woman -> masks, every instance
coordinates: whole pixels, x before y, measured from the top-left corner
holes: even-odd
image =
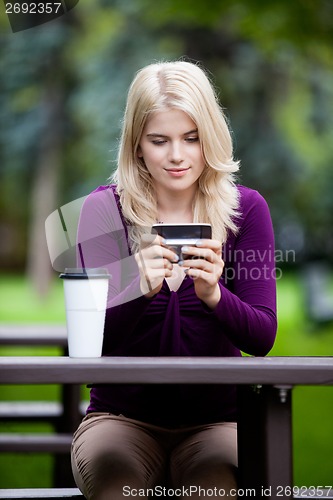
[[[105,324],[103,355],[119,356],[241,356],[242,351],[252,355],[266,355],[272,347],[276,332],[276,311],[273,228],[267,204],[258,192],[235,184],[234,175],[240,166],[233,158],[231,136],[213,88],[203,70],[193,63],[178,61],[148,65],[138,73],[130,86],[124,118],[117,169],[110,185],[100,187],[87,198],[82,209],[78,234],[86,265],[108,267],[111,276],[108,307]],[[200,498],[199,487],[234,495],[237,488],[237,414],[235,386],[183,385],[172,386],[113,385],[93,387],[87,415],[74,436],[72,451],[73,474],[79,487],[88,499],[121,499],[125,496],[149,497],[165,484],[174,489],[175,494]],[[212,225],[212,239],[199,240],[194,246],[183,249],[185,256],[181,261],[161,237],[151,234],[151,226],[156,223],[208,223]]]

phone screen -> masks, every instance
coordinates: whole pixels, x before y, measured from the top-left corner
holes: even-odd
[[[194,240],[194,244],[198,239],[211,239],[212,235],[211,225],[209,224],[191,223],[193,224],[157,224],[153,225],[153,231],[155,231],[161,236],[168,242],[173,243],[177,241],[183,241]]]
[[[212,235],[211,224],[192,223],[190,224],[156,224],[152,226],[152,232],[155,232],[165,239],[165,244],[177,254],[180,259],[184,259],[185,257],[181,250],[184,245],[190,246],[194,246],[199,239],[211,239]]]

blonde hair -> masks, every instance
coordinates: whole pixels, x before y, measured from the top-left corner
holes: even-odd
[[[178,109],[188,114],[198,128],[198,134],[203,156],[206,166],[198,180],[198,188],[193,207],[193,222],[204,222],[212,225],[214,239],[225,242],[229,231],[237,232],[235,218],[238,214],[239,198],[234,176],[239,168],[239,163],[233,159],[232,140],[226,120],[213,87],[205,73],[198,65],[184,61],[154,63],[147,66],[138,72],[129,89],[118,157],[118,167],[110,180],[116,183],[124,216],[129,224],[135,229],[131,233],[133,250],[138,247],[141,235],[158,220],[157,205],[152,179],[143,161],[137,154],[140,141],[147,118],[151,113],[167,109]]]

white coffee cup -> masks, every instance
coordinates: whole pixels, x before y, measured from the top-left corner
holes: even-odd
[[[103,338],[108,292],[108,287],[110,276],[106,269],[101,268],[93,269],[82,269],[78,268],[72,269],[66,268],[64,273],[59,276],[64,281],[64,289],[69,356],[77,358],[100,357],[102,353]]]

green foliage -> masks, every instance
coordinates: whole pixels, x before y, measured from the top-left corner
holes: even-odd
[[[211,74],[232,127],[235,143],[235,154],[242,163],[240,181],[261,191],[267,199],[272,212],[278,246],[299,250],[299,259],[318,255],[329,258],[333,255],[332,164],[333,97],[332,72],[333,21],[331,1],[243,0],[211,0],[205,3],[198,0],[162,0],[157,4],[151,0],[128,2],[107,0],[96,2],[81,2],[69,16],[25,32],[3,35],[0,53],[0,115],[2,126],[0,130],[0,193],[1,205],[0,234],[4,226],[11,234],[11,240],[28,243],[29,205],[41,143],[46,129],[53,126],[48,119],[43,98],[50,82],[60,91],[62,112],[61,165],[58,172],[58,205],[63,204],[86,194],[99,184],[105,183],[115,165],[121,121],[128,86],[135,72],[144,65],[156,60],[184,57],[201,63]],[[25,256],[22,246],[13,244],[5,252],[5,265],[23,267]],[[19,197],[20,204],[12,203]]]

